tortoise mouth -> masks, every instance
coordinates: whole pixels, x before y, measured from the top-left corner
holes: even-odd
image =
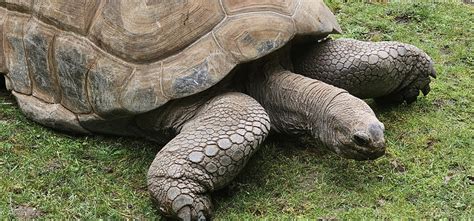
[[[354,155],[353,154],[353,159],[358,161],[373,160],[377,159],[384,155],[385,154],[385,150],[378,150],[380,151],[366,152],[359,152]]]
[[[344,158],[357,160],[358,161],[373,160],[377,159],[381,157],[385,154],[385,148],[371,151],[372,150],[362,150],[358,148],[357,149],[348,147],[343,151],[342,150],[341,154]]]

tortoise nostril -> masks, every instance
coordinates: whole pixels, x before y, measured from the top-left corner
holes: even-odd
[[[381,123],[373,123],[369,125],[368,130],[368,131],[375,140],[377,140],[383,137],[384,131],[384,125]]]
[[[357,145],[362,146],[367,146],[369,144],[370,140],[367,134],[361,132],[357,132],[352,136],[353,140]]]

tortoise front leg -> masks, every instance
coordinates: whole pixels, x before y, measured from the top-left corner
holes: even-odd
[[[414,46],[397,42],[365,42],[349,39],[341,39],[339,40],[329,40],[318,43],[297,46],[293,47],[292,56],[295,72],[311,78],[320,80],[335,86],[345,89],[350,93],[360,98],[374,98],[378,101],[392,103],[401,103],[404,101],[411,103],[417,99],[420,91],[425,95],[429,93],[430,89],[430,77],[436,77],[431,58],[421,50]]]
[[[178,135],[173,139],[158,153],[151,166],[148,173],[148,187],[152,197],[158,204],[162,213],[166,216],[186,220],[194,220],[210,217],[212,208],[209,193],[226,185],[238,174],[269,132],[270,126],[269,117],[261,105],[249,96],[241,93],[226,93],[212,99],[202,106],[195,116],[185,124]]]

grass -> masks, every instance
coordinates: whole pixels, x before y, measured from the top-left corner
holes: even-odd
[[[297,218],[377,219],[390,218],[454,218],[473,219],[474,185],[474,103],[474,44],[474,10],[472,6],[453,3],[378,4],[346,3],[331,0],[329,6],[336,12],[345,34],[337,37],[347,37],[373,41],[396,40],[413,44],[425,50],[436,62],[438,77],[432,84],[432,92],[412,105],[395,107],[373,107],[386,126],[386,138],[388,142],[388,154],[381,159],[371,162],[358,162],[346,160],[306,143],[281,140],[273,138],[264,145],[237,179],[227,188],[213,194],[217,220],[266,218],[270,219]],[[119,218],[154,219],[159,218],[148,197],[145,178],[147,169],[159,147],[150,142],[126,138],[97,136],[85,137],[74,137],[42,127],[26,119],[20,112],[9,95],[2,93],[0,99],[0,216],[5,219],[31,217],[63,219],[68,218]]]

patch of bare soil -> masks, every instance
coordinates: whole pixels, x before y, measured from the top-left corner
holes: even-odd
[[[452,50],[449,45],[444,45],[440,50],[440,52],[444,55],[448,55],[452,53]]]
[[[395,19],[396,22],[401,24],[405,24],[411,22],[412,18],[408,16],[404,15],[399,15],[401,16],[396,16]]]
[[[28,206],[23,205],[19,205],[14,208],[14,214],[16,217],[17,218],[21,220],[28,220],[38,218],[44,214],[44,213],[36,208]]]

